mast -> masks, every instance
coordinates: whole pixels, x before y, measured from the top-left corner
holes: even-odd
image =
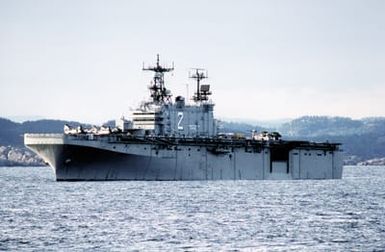
[[[207,70],[203,69],[196,68],[192,70],[196,71],[192,73],[191,72],[189,77],[196,80],[196,86],[197,84],[195,95],[194,93],[193,100],[196,102],[202,101],[206,101],[208,100],[208,96],[212,94],[210,90],[210,85],[206,84],[201,84],[201,80],[209,78],[208,77],[208,75]]]
[[[173,71],[174,69],[174,65],[170,68],[161,66],[159,62],[159,54],[157,54],[157,60],[156,65],[147,67],[145,69],[144,64],[142,70],[145,71],[151,71],[155,72],[153,79],[149,87],[153,101],[154,103],[158,104],[162,103],[169,102],[172,95],[171,94],[170,90],[166,89],[164,82],[164,73]]]

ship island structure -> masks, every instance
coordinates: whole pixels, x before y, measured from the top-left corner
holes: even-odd
[[[57,181],[120,180],[239,180],[290,179],[340,179],[342,175],[342,151],[339,144],[326,142],[322,143],[303,141],[283,140],[278,132],[253,132],[247,137],[240,134],[219,133],[218,122],[214,117],[214,103],[209,98],[211,94],[210,85],[200,83],[208,77],[204,69],[194,69],[190,75],[196,82],[196,90],[191,103],[186,102],[184,97],[178,96],[173,99],[171,93],[165,86],[164,74],[174,70],[174,67],[160,66],[158,54],[156,65],[142,68],[155,73],[149,88],[151,96],[150,101],[144,101],[132,114],[129,121],[123,117],[117,120],[115,128],[105,127],[94,127],[86,129],[81,126],[74,128],[65,124],[63,134],[25,134],[24,139],[25,145],[40,156],[54,171]]]

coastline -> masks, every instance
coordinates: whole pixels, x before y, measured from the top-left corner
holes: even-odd
[[[45,162],[39,157],[37,155],[26,148],[21,148],[10,146],[0,146],[0,166],[6,167],[23,166],[46,166]]]

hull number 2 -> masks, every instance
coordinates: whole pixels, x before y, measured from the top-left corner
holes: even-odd
[[[177,126],[178,130],[183,130],[182,122],[183,118],[183,112],[178,112],[178,122]]]

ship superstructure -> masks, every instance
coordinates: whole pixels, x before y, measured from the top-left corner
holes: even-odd
[[[53,169],[58,181],[97,180],[205,180],[228,179],[334,179],[342,177],[342,159],[339,144],[331,143],[319,143],[304,141],[283,141],[279,133],[253,132],[248,138],[237,134],[222,134],[218,131],[217,122],[214,117],[214,104],[210,99],[211,92],[210,85],[201,82],[208,77],[204,69],[193,69],[189,76],[196,81],[196,90],[192,98],[192,103],[187,102],[183,96],[177,96],[173,101],[171,93],[165,86],[164,74],[173,71],[174,67],[160,66],[158,54],[156,65],[142,68],[155,74],[149,87],[151,100],[143,102],[131,115],[131,121],[124,118],[117,120],[115,128],[103,127],[95,127],[88,129],[65,126],[64,134],[25,134],[25,145],[41,156]]]

